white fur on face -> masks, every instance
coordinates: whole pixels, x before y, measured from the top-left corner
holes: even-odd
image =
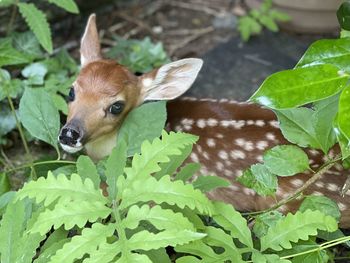
[[[70,146],[65,144],[60,143],[62,149],[67,152],[70,153],[75,153],[82,150],[84,146],[82,144],[80,140],[78,140],[76,144],[74,146]]]

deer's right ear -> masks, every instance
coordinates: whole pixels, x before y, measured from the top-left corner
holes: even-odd
[[[81,57],[80,58],[82,67],[89,63],[98,60],[102,59],[101,53],[101,49],[99,39],[96,23],[96,15],[92,14],[89,18],[86,26],[84,34],[81,40],[80,53]]]

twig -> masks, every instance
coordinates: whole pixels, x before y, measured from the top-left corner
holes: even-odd
[[[121,18],[131,23],[136,25],[136,26],[146,30],[151,34],[153,35],[154,34],[151,28],[143,22],[137,18],[136,17],[132,17],[126,14],[121,12],[117,12],[116,15]]]
[[[13,168],[14,166],[10,159],[9,159],[3,150],[2,148],[1,150],[1,154],[4,159],[3,163],[4,161],[4,165],[5,164],[8,166]]]
[[[9,23],[7,29],[7,35],[9,35],[11,33],[13,25],[16,19],[17,13],[17,5],[19,1],[20,0],[16,0],[15,3],[13,3],[12,11]]]
[[[170,46],[169,55],[171,56],[179,49],[185,46],[191,42],[204,35],[213,31],[214,31],[214,27],[210,26],[201,30],[198,30],[197,34],[190,36],[177,44],[176,44],[171,47]]]
[[[220,15],[219,14],[217,11],[206,6],[194,4],[181,2],[177,1],[168,3],[170,5],[174,7],[179,7],[185,9],[187,9],[195,11],[203,12],[209,15],[216,16]]]
[[[70,41],[66,43],[62,46],[53,50],[53,54],[57,54],[61,49],[65,49],[69,50],[73,49],[79,45],[79,42],[75,40],[74,41]]]
[[[272,64],[271,62],[258,58],[257,55],[253,55],[248,54],[244,55],[245,58],[254,62],[256,62],[266,66],[271,66]]]
[[[285,198],[281,199],[278,203],[271,207],[267,209],[261,211],[245,213],[242,213],[242,215],[250,215],[248,216],[256,215],[272,211],[284,205],[293,200],[309,187],[311,185],[316,181],[321,178],[323,174],[327,172],[330,168],[334,166],[336,162],[337,162],[342,159],[341,158],[340,156],[336,156],[333,160],[328,163],[327,163],[320,168],[303,186],[299,188],[293,193]]]

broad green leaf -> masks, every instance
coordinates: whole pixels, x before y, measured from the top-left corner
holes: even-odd
[[[121,222],[124,228],[134,229],[138,227],[141,221],[149,221],[153,226],[159,230],[164,230],[171,229],[180,231],[185,229],[195,231],[193,224],[185,217],[180,213],[175,213],[169,209],[163,209],[157,205],[153,207],[149,207],[149,205],[143,205],[141,208],[135,205],[129,208],[126,218]]]
[[[212,214],[213,209],[212,204],[205,195],[198,190],[195,190],[192,185],[188,184],[185,185],[182,181],[171,181],[170,176],[164,176],[158,181],[152,177],[145,179],[135,181],[132,185],[124,190],[121,197],[120,209],[124,209],[139,202],[147,202],[152,201],[158,204],[165,202],[171,205],[176,205],[181,208],[187,207],[205,214]]]
[[[1,86],[0,93],[0,101],[4,99],[8,96],[12,98],[17,98],[23,91],[25,83],[18,79],[11,79],[10,73],[4,69],[0,69],[0,88]],[[10,109],[4,105],[6,104],[0,104],[1,106]]]
[[[334,125],[334,129],[341,151],[343,161],[344,160],[350,156],[350,143],[349,139],[345,136],[341,130],[340,130],[338,122],[338,118],[336,118],[333,124]]]
[[[269,212],[258,215],[255,219],[255,223],[253,229],[254,234],[259,238],[267,234],[268,229],[276,225],[276,223],[284,217],[280,212],[274,210],[274,211]]]
[[[278,251],[282,250],[284,248],[289,250],[292,246],[290,242],[296,242],[299,240],[308,240],[310,236],[316,235],[318,230],[323,230],[328,232],[332,232],[337,230],[338,226],[336,221],[333,217],[325,215],[319,211],[306,210],[304,213],[299,211],[295,214],[289,214],[284,218],[278,221],[274,227],[269,228],[267,234],[261,238],[261,251],[264,251],[269,248]]]
[[[305,107],[282,110],[276,110],[275,112],[279,120],[282,133],[287,140],[302,147],[308,147],[320,149],[327,155],[329,149],[335,144],[335,134],[332,125],[337,109],[337,97],[333,97],[328,99],[317,102],[314,106],[314,110]]]
[[[58,240],[41,253],[40,253],[39,257],[35,260],[34,259],[34,263],[45,263],[50,262],[50,258],[54,255],[55,255],[56,251],[61,250],[64,245],[70,241],[70,239],[68,238],[63,238],[65,239]]]
[[[339,24],[340,24],[341,28],[348,30],[350,30],[350,3],[346,1],[344,1],[339,8],[337,12],[337,16]]]
[[[317,210],[321,211],[323,214],[328,215],[333,217],[338,221],[340,220],[341,214],[337,205],[337,203],[325,196],[314,196],[310,195],[312,196],[307,196],[303,201],[299,208],[299,211],[303,212],[309,209],[314,211]]]
[[[141,144],[146,140],[152,141],[155,138],[159,137],[165,125],[166,117],[166,104],[163,100],[162,102],[158,102],[148,103],[142,105],[133,110],[128,114],[121,127],[118,136],[118,141],[122,139],[126,140],[128,147],[128,156],[131,156],[140,151]]]
[[[156,179],[160,179],[161,177],[165,175],[170,175],[171,177],[182,164],[185,161],[192,151],[192,145],[190,144],[191,145],[186,145],[182,150],[180,155],[175,155],[169,156],[170,160],[169,162],[159,164],[161,170],[157,172],[154,176]]]
[[[0,120],[1,118],[0,127],[0,137],[5,135],[11,131],[16,127],[16,121],[14,116],[12,112],[6,105],[7,104],[0,104]],[[0,73],[1,75],[1,70]],[[0,84],[1,86],[1,82]]]
[[[132,168],[126,168],[125,172],[127,176],[127,182],[123,176],[118,179],[119,185],[119,190],[120,190],[130,184],[135,180],[139,180],[146,179],[153,173],[160,171],[159,163],[165,163],[170,161],[170,158],[168,156],[178,155],[182,155],[182,149],[189,145],[193,145],[197,141],[198,137],[193,135],[177,132],[179,133],[170,132],[169,134],[163,130],[162,135],[162,139],[155,138],[152,143],[144,141],[141,148],[141,155],[135,154],[132,161]],[[126,186],[122,186],[123,183]]]
[[[127,262],[140,263],[152,263],[152,261],[147,256],[143,254],[133,253],[129,253],[126,255],[123,254],[121,258],[115,262],[118,263],[123,263]]]
[[[69,12],[76,14],[80,13],[79,12],[78,6],[76,4],[74,0],[48,0],[48,2],[52,3],[64,9]]]
[[[350,124],[350,86],[349,86],[345,89],[344,89],[340,96],[339,104],[338,123],[340,129],[345,136],[349,141],[350,137],[350,127],[349,122]]]
[[[47,237],[44,235],[40,235],[37,233],[33,234],[29,234],[25,233],[21,238],[19,243],[18,245],[18,249],[16,255],[16,263],[32,263],[32,259],[36,256],[37,250],[40,246],[40,243]]]
[[[69,176],[74,173],[77,173],[76,165],[65,165],[63,166],[62,166],[52,171],[52,173],[54,176],[58,176],[59,174],[63,174],[67,176]]]
[[[315,42],[311,45],[309,47],[305,53],[296,66],[297,67],[303,67],[321,64],[331,64],[338,67],[341,70],[348,72],[350,72],[350,66],[348,62],[350,58],[350,43],[349,39],[323,39]]]
[[[27,65],[21,72],[22,76],[28,79],[28,83],[31,85],[42,85],[44,82],[44,78],[47,72],[47,68],[46,67],[43,63],[38,62]]]
[[[0,195],[2,195],[7,192],[11,190],[11,185],[7,174],[0,172]]]
[[[245,186],[254,190],[260,195],[264,196],[268,195],[272,195],[276,192],[277,186],[278,184],[276,175],[272,174],[263,164],[257,164],[250,166],[252,167],[244,171],[242,176],[238,177],[237,180],[239,182]]]
[[[17,50],[27,55],[32,59],[34,59],[42,57],[43,55],[40,45],[37,39],[33,33],[34,32],[28,31],[27,32],[19,33],[15,33],[13,38],[12,39],[13,47]]]
[[[208,192],[220,187],[228,187],[230,184],[230,182],[225,179],[222,178],[214,175],[210,175],[206,176],[202,175],[203,176],[200,176],[192,183],[195,189],[198,189],[202,191],[203,192]]]
[[[1,0],[0,3],[0,7],[7,7],[15,3],[15,0]]]
[[[106,239],[112,235],[115,230],[115,225],[113,224],[103,225],[99,223],[94,223],[91,228],[86,228],[82,231],[81,235],[77,235],[72,238],[70,242],[66,243],[54,256],[52,256],[49,262],[52,263],[60,263],[64,262],[66,263],[73,262],[77,259],[81,258],[86,254],[90,254],[94,252],[101,243],[106,242]]]
[[[56,108],[64,114],[67,115],[68,113],[68,106],[66,101],[61,95],[54,93],[50,95],[52,96],[51,97],[53,102]]]
[[[134,249],[148,250],[162,248],[168,246],[173,246],[185,244],[193,241],[201,239],[206,236],[206,234],[200,233],[185,229],[181,230],[165,230],[156,234],[149,232],[145,230],[139,232],[133,235],[128,241],[128,246]]]
[[[17,258],[16,259],[17,251],[20,246],[20,240],[25,224],[25,206],[24,201],[18,201],[15,203],[10,203],[7,207],[6,211],[3,216],[1,221],[0,230],[0,245],[1,263],[11,263],[16,262]]]
[[[194,174],[200,170],[201,166],[199,163],[191,163],[187,164],[183,167],[181,169],[176,175],[174,179],[176,180],[180,180],[184,182],[188,181],[190,178],[194,176]]]
[[[0,41],[0,67],[3,66],[11,65],[24,64],[29,63],[31,60],[27,55],[22,53],[16,49],[12,47],[10,39],[4,39]]]
[[[161,249],[153,250],[144,251],[144,253],[151,261],[152,262],[171,263],[172,263],[167,252],[165,248],[159,248]]]
[[[117,145],[112,151],[106,162],[106,168],[105,172],[106,178],[106,182],[108,186],[107,190],[108,192],[108,197],[113,200],[117,197],[117,183],[116,183],[119,176],[123,176],[124,169],[126,165],[127,157],[127,145],[125,141],[126,140],[120,140]]]
[[[59,115],[58,111],[53,104],[52,100],[49,94],[40,88],[33,89],[31,88],[27,88],[24,93],[21,99],[19,107],[19,112],[21,121],[25,128],[29,131],[31,135],[50,144],[57,149],[57,140],[60,126]]]
[[[63,227],[60,228],[52,232],[45,241],[45,242],[41,247],[41,252],[43,252],[57,242],[59,242],[59,241],[67,238],[69,233],[69,232],[63,229]]]
[[[323,65],[317,65],[308,67],[282,71],[271,75],[266,79],[260,87],[257,92],[254,93],[250,100],[273,109],[283,109],[301,106],[308,103],[318,101],[334,95],[344,88],[349,78],[349,76],[339,71],[339,69],[332,65],[327,64]]]
[[[271,173],[281,176],[291,176],[303,172],[309,168],[309,162],[308,157],[305,152],[298,147],[293,145],[280,145],[272,148],[265,152],[263,156],[264,164]]]
[[[38,232],[42,235],[46,234],[51,228],[57,229],[63,225],[66,230],[72,229],[75,225],[82,229],[87,222],[94,222],[98,219],[104,219],[112,212],[111,209],[105,206],[105,203],[101,202],[81,201],[79,202],[74,202],[63,204],[59,203],[51,210],[47,209],[42,213],[40,214],[35,223],[29,231],[30,233],[34,233]]]
[[[47,52],[52,53],[53,49],[52,47],[51,32],[49,25],[46,18],[46,15],[33,4],[31,2],[30,4],[26,3],[18,3],[19,10],[26,22],[37,38],[40,43]]]
[[[326,251],[322,250],[321,251],[311,252],[313,253],[308,253],[303,255],[297,256],[292,259],[292,263],[303,263],[307,262],[318,263],[328,263],[329,261],[329,256],[328,256]]]
[[[88,156],[80,155],[77,161],[77,165],[76,163],[77,169],[77,173],[79,174],[83,181],[87,178],[89,178],[93,183],[95,188],[98,189],[100,185],[100,177],[99,175],[96,167],[92,160]]]
[[[215,202],[214,205],[215,213],[213,217],[216,223],[223,227],[227,231],[229,231],[232,237],[236,238],[243,244],[250,248],[253,248],[253,243],[250,230],[247,225],[247,221],[242,217],[240,213],[235,210],[231,205],[220,202]]]
[[[102,195],[102,191],[99,189],[95,189],[92,181],[88,178],[83,182],[80,177],[80,176],[76,174],[72,174],[69,180],[64,174],[60,174],[56,177],[49,171],[47,178],[40,177],[37,181],[32,181],[25,184],[22,189],[17,192],[16,199],[22,199],[26,197],[35,198],[37,204],[43,201],[46,208],[48,206],[58,199],[60,203],[67,203],[75,201],[83,201],[88,200],[91,202],[99,202],[108,203],[107,199]]]

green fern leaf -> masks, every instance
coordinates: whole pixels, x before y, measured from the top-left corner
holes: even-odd
[[[45,235],[41,235],[37,233],[34,234],[24,234],[20,240],[19,243],[20,243],[18,249],[17,247],[16,259],[17,260],[13,262],[20,263],[32,263],[32,258],[36,255],[36,251],[40,246],[41,241],[43,241],[46,237]]]
[[[152,263],[152,261],[145,255],[135,253],[131,253],[129,254],[124,256],[124,254],[118,261],[117,259],[116,263],[130,263],[128,262],[137,263]]]
[[[306,210],[305,212],[299,212],[299,211],[295,214],[289,214],[284,218],[277,222],[277,224],[269,229],[266,235],[261,238],[261,252],[269,248],[278,251],[282,250],[284,248],[288,249],[292,248],[292,244],[289,242],[296,242],[301,239],[302,240],[307,240],[310,235],[316,235],[318,230],[323,230],[328,232],[332,232],[337,230],[337,222],[333,217],[325,215],[319,211]]]
[[[107,203],[108,199],[104,197],[100,189],[95,189],[92,182],[88,177],[83,183],[80,177],[76,174],[72,174],[69,180],[64,174],[60,174],[56,177],[49,171],[47,178],[40,177],[37,181],[32,181],[25,184],[22,189],[18,191],[16,196],[16,200],[26,198],[24,197],[35,198],[36,202],[39,203],[45,200],[44,204],[46,207],[58,199],[59,199],[60,203],[67,203],[73,201],[81,201],[88,200],[91,202],[98,202]]]
[[[51,229],[52,225],[55,229],[57,229],[64,224],[66,230],[72,229],[75,224],[80,228],[84,227],[88,220],[90,222],[95,222],[99,218],[106,218],[110,214],[112,210],[104,205],[106,204],[102,202],[81,201],[79,202],[73,202],[65,204],[59,203],[55,206],[53,210],[48,209],[41,213],[33,226],[30,230],[30,233],[38,232],[42,235],[47,233]]]
[[[145,220],[150,222],[153,225],[159,230],[171,229],[176,230],[181,230],[185,229],[195,231],[193,224],[185,217],[180,213],[176,213],[169,209],[163,209],[157,205],[150,208],[149,205],[143,205],[141,208],[135,205],[128,210],[127,217],[122,221],[123,227],[126,228],[133,229],[137,228],[141,220]]]
[[[35,260],[34,259],[34,263],[45,263],[49,262],[51,257],[55,254],[57,250],[61,249],[64,245],[65,244],[71,240],[69,238],[65,238],[65,239],[60,240],[48,247],[47,249],[40,253],[39,257]]]
[[[145,230],[139,232],[133,235],[128,241],[128,246],[134,250],[138,249],[143,250],[148,250],[162,248],[168,246],[173,246],[185,244],[193,241],[201,239],[206,236],[206,234],[195,232],[189,230],[183,229],[185,230],[166,230],[162,232],[155,234]]]
[[[188,244],[176,246],[175,249],[176,252],[181,253],[190,254],[198,256],[204,260],[200,262],[220,262],[221,256],[215,253],[212,248],[203,242],[203,240],[198,240]],[[181,262],[185,259],[183,259],[179,262]]]
[[[74,0],[48,0],[48,2],[52,3],[64,9],[69,12],[76,14],[80,13],[79,12],[79,10]]]
[[[115,224],[103,225],[99,223],[92,224],[92,228],[85,228],[82,232],[82,234],[78,236],[74,236],[71,241],[65,244],[62,249],[58,250],[54,256],[50,259],[49,263],[73,263],[76,259],[80,259],[86,254],[91,254],[96,251],[97,248],[100,244],[105,243],[107,238],[113,235],[115,228]]]
[[[190,178],[194,176],[194,174],[200,170],[201,166],[199,163],[189,163],[182,167],[181,169],[176,175],[174,179],[177,180],[181,180],[184,182],[188,181]]]
[[[169,156],[174,155],[181,155],[181,149],[183,149],[188,145],[192,145],[197,141],[198,137],[193,135],[182,133],[178,133],[170,132],[170,134],[164,131],[162,133],[162,140],[158,138],[155,138],[152,143],[146,141],[142,144],[141,149],[141,154],[136,154],[134,155],[131,168],[126,168],[125,171],[127,176],[127,180],[125,182],[126,186],[130,184],[135,180],[143,180],[148,178],[150,174],[158,172],[161,169],[158,163],[166,163],[170,161]]]
[[[204,261],[192,256],[183,256],[185,257],[178,258],[176,261],[176,263],[202,263],[206,262]],[[215,262],[217,261],[212,261]]]
[[[226,230],[230,232],[231,236],[238,239],[242,243],[248,247],[253,249],[253,243],[250,230],[247,225],[246,219],[242,217],[240,213],[235,210],[231,205],[220,202],[215,202],[214,205],[215,210],[215,214],[213,218],[216,222]]]
[[[51,31],[48,23],[46,17],[46,15],[33,4],[22,3],[18,3],[19,10],[21,14],[30,28],[33,32],[41,45],[42,45],[44,49],[50,53],[52,53],[53,50],[51,36]]]
[[[101,244],[100,244],[98,248],[95,252],[90,254],[90,257],[84,260],[83,263],[100,263],[109,262],[115,258],[121,251],[121,249],[120,242],[115,242],[111,244],[105,242]]]
[[[194,189],[192,185],[188,184],[185,185],[182,181],[171,181],[170,176],[164,176],[158,182],[155,178],[151,177],[145,180],[136,180],[131,187],[126,189],[122,194],[122,200],[120,205],[120,209],[124,209],[139,202],[146,202],[153,201],[158,204],[165,202],[171,205],[177,204],[176,205],[181,208],[188,207],[193,210],[196,210],[203,214],[211,215],[213,210],[212,204],[206,196],[200,191]]]

